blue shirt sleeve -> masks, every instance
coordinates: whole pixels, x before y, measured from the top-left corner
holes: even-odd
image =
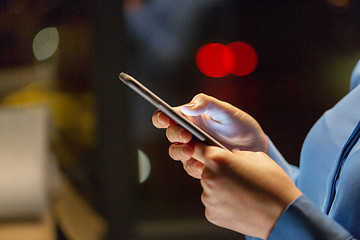
[[[305,240],[354,240],[354,236],[359,236],[359,191],[356,191],[359,181],[357,172],[359,168],[359,162],[360,142],[354,146],[346,160],[346,165],[342,165],[342,177],[337,180],[336,187],[336,193],[329,216],[324,213],[324,207],[329,193],[323,190],[328,189],[328,179],[332,179],[333,173],[338,167],[338,156],[341,152],[342,147],[345,143],[354,126],[360,120],[359,108],[360,60],[352,74],[351,83],[351,92],[346,96],[335,106],[324,115],[317,125],[313,127],[311,137],[308,136],[308,145],[312,148],[302,148],[308,155],[302,154],[302,171],[300,175],[298,170],[287,163],[273,144],[269,138],[269,150],[268,154],[274,161],[278,163],[301,190],[304,194],[291,203],[283,213],[276,223],[267,240],[296,239]],[[332,151],[323,147],[320,153],[317,148],[319,140],[324,136],[325,132],[329,141],[320,144],[333,147]],[[314,165],[314,158],[321,161]],[[248,236],[247,239],[257,239]]]
[[[354,239],[348,231],[346,230],[339,224],[316,208],[310,200],[304,195],[302,195],[289,205],[277,222],[268,239],[269,240],[289,239],[290,238],[296,240],[301,240],[305,239],[310,240],[347,240]]]
[[[288,207],[277,222],[273,230],[268,239],[269,240],[288,239],[290,235],[291,239],[324,240],[355,240],[349,232],[334,220],[319,210],[310,200],[306,195],[302,195],[292,203]],[[280,165],[290,178],[296,183],[297,181],[299,170],[298,168],[288,163],[277,149],[269,138],[269,149],[268,154],[276,163]],[[247,236],[246,239],[259,239]]]

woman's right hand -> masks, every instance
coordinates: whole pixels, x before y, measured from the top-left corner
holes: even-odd
[[[268,140],[266,135],[256,120],[246,113],[230,104],[204,94],[198,94],[193,98],[191,102],[175,109],[206,132],[216,139],[229,149],[235,149],[258,152],[268,152]],[[204,160],[204,157],[202,153],[203,145],[201,142],[195,140],[190,133],[173,121],[160,111],[156,111],[152,118],[154,126],[158,128],[166,128],[166,135],[168,139],[172,144],[169,149],[169,154],[173,159],[182,161],[184,167],[188,174],[196,178],[201,177]]]

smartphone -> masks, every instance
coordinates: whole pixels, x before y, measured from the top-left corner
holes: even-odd
[[[125,84],[157,108],[159,109],[170,118],[188,131],[199,140],[209,145],[217,146],[230,151],[229,149],[228,149],[214,138],[197,126],[182,115],[174,110],[171,106],[144,86],[138,81],[134,78],[127,74],[123,72],[119,74],[119,79]]]

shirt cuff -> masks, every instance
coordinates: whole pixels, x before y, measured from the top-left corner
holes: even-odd
[[[268,239],[268,240],[283,239],[288,239],[301,240],[305,239],[310,240],[316,240],[320,239],[325,240],[343,240],[352,239],[352,235],[339,224],[315,207],[315,205],[304,195],[302,195],[289,205],[277,222]]]

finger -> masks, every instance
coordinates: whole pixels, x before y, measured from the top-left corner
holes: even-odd
[[[152,116],[152,121],[153,125],[157,128],[167,128],[170,124],[170,118],[168,117],[163,113],[159,110],[157,110]]]
[[[180,126],[175,124],[170,124],[172,125],[169,125],[166,131],[166,135],[169,141],[173,143],[188,143],[190,142],[192,138],[192,134],[187,131],[187,130]]]
[[[169,156],[175,160],[180,161],[188,160],[192,157],[194,152],[194,148],[190,145],[186,144],[172,144],[169,148]]]
[[[189,143],[193,146],[194,150],[192,157],[196,159],[200,162],[204,164],[205,162],[205,158],[204,154],[205,148],[209,145],[206,145],[196,140],[194,140]]]
[[[229,159],[231,159],[231,154],[234,154],[221,148],[212,146],[208,146],[203,149],[203,152],[205,160],[205,164],[210,167],[211,166],[215,166],[228,165],[229,163]]]
[[[158,110],[153,114],[152,118],[152,122],[155,127],[160,128],[166,128],[171,124],[176,124],[176,122],[170,118],[160,110]],[[181,114],[180,107],[174,107],[173,109],[179,113]]]
[[[182,160],[183,166],[184,168],[187,173],[191,176],[195,178],[200,179],[202,174],[203,168],[204,165],[200,162],[193,158],[191,158],[191,159],[183,161]]]
[[[192,141],[188,144],[184,144],[178,143],[172,144],[169,148],[169,156],[175,160],[187,160],[191,158],[195,159],[203,164],[205,162],[204,151],[205,145],[196,141]]]
[[[196,147],[195,147],[190,144],[172,144],[169,148],[169,153],[170,157],[174,159],[174,160],[181,161],[186,172],[192,177],[200,179],[202,172],[204,164],[191,156],[195,155],[194,154]]]
[[[198,116],[202,114],[205,114],[209,116],[214,120],[221,123],[225,124],[229,122],[231,117],[240,110],[230,104],[204,94],[197,94],[189,104],[186,104],[181,107],[181,111],[185,114],[189,116]]]

